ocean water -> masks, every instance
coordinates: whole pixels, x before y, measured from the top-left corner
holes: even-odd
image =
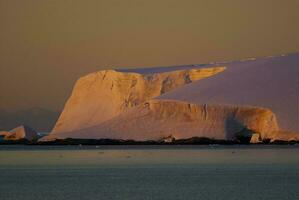
[[[187,200],[269,200],[299,200],[299,146],[233,146],[51,146],[47,147],[41,146],[0,146],[0,200],[97,200],[176,200],[180,199]]]

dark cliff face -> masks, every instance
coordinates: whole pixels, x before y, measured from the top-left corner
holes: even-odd
[[[39,132],[49,132],[51,131],[59,116],[60,112],[57,112],[48,110],[41,108],[33,108],[31,109],[23,110],[15,112],[9,112],[2,110],[0,110],[0,130],[10,130],[21,124],[26,124],[31,127],[32,127]]]

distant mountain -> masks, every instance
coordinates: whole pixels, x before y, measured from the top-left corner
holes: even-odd
[[[25,124],[31,127],[40,132],[50,132],[55,124],[59,116],[60,112],[51,111],[43,108],[36,107],[36,108],[27,109],[14,112],[9,112],[4,110],[0,110],[0,130],[10,130],[22,124]]]

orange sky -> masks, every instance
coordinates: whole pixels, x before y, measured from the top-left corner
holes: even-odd
[[[14,110],[39,106],[54,110],[61,109],[72,88],[74,81],[83,74],[115,66],[119,67],[154,66],[203,63],[210,61],[232,60],[247,57],[255,57],[299,51],[299,0],[168,0],[44,0],[0,0],[0,108]]]

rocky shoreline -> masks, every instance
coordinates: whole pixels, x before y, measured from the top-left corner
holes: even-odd
[[[48,145],[52,146],[61,145],[298,145],[299,141],[285,141],[275,140],[277,141],[263,140],[262,142],[253,144],[254,143],[250,143],[250,140],[243,139],[241,140],[219,140],[211,139],[203,137],[193,137],[193,138],[174,140],[169,142],[164,140],[158,141],[142,141],[126,140],[104,139],[70,139],[72,138],[64,139],[58,139],[51,141],[31,141],[24,139],[20,140],[8,141],[10,140],[0,142],[0,145]]]

